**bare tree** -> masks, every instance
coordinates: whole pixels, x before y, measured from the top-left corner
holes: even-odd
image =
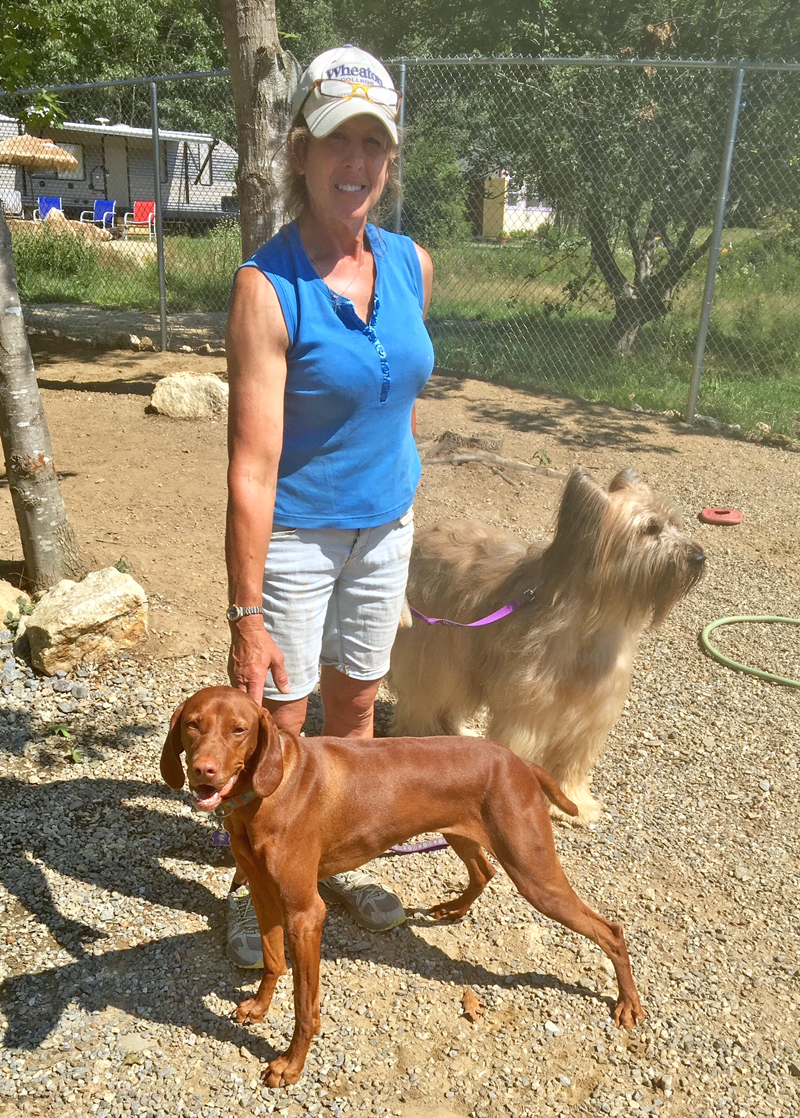
[[[24,323],[15,274],[10,233],[4,217],[0,211],[0,428],[8,481],[21,538],[27,583],[34,592],[45,590],[64,578],[81,579],[86,573],[74,533],[69,523],[53,461],[51,443]]]
[[[243,257],[247,258],[274,233],[282,221],[281,174],[284,155],[283,144],[289,122],[291,99],[299,73],[299,66],[291,53],[283,50],[278,41],[275,0],[219,0],[220,15],[228,56],[235,103],[239,161],[236,179],[241,219]]]

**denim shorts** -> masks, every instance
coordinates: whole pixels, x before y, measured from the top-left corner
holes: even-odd
[[[284,656],[289,682],[288,693],[277,692],[270,675],[265,685],[264,698],[287,701],[307,697],[316,687],[320,664],[333,667],[356,680],[372,681],[386,675],[404,599],[413,534],[413,510],[381,526],[363,529],[310,529],[273,525],[263,583],[264,624]]]

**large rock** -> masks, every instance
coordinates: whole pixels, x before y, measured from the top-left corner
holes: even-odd
[[[22,590],[5,581],[0,580],[0,629],[4,629],[6,617],[8,613],[12,614],[14,618],[18,618],[20,614],[20,607],[18,599],[22,598],[26,605],[30,605],[30,596]]]
[[[81,583],[65,579],[41,597],[31,615],[20,619],[18,640],[24,639],[29,647],[31,663],[35,669],[49,675],[61,669],[68,671],[83,663],[102,663],[147,636],[147,601],[144,589],[130,576],[110,567],[89,574]]]
[[[80,222],[67,219],[61,210],[55,208],[50,210],[46,216],[43,224],[47,224],[48,228],[79,238],[80,237],[88,241],[112,241],[112,235],[111,231],[88,222]]]
[[[166,376],[157,383],[151,397],[150,408],[157,413],[175,418],[186,419],[214,418],[226,413],[228,405],[228,385],[219,377],[214,374],[197,374],[187,371]]]

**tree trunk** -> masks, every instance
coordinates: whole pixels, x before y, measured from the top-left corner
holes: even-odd
[[[290,120],[291,100],[301,69],[292,54],[283,50],[278,42],[275,0],[219,0],[220,16],[228,55],[236,114],[238,152],[237,191],[241,220],[243,259],[247,258],[277,230],[283,219],[282,181],[285,156],[284,142]]]
[[[33,592],[46,590],[64,578],[81,579],[86,573],[74,533],[69,523],[53,462],[50,439],[26,333],[15,276],[10,233],[4,217],[0,212],[0,428],[8,481],[23,548],[26,580]]]
[[[609,341],[615,354],[622,356],[628,356],[633,352],[640,329],[647,323],[665,317],[672,309],[673,287],[663,281],[662,276],[651,276],[639,283],[628,285],[623,293],[615,295],[615,315],[609,327]]]

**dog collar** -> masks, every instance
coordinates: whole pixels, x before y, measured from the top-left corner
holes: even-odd
[[[446,619],[429,617],[423,614],[409,604],[409,609],[412,615],[431,625],[440,624],[459,627],[477,627],[490,624],[507,616],[533,600],[535,593],[534,589],[528,589],[521,596],[489,615],[470,623],[462,623]]]
[[[235,810],[259,798],[253,789],[252,789],[238,796],[223,800],[220,804],[211,814],[222,818],[226,818]]]

